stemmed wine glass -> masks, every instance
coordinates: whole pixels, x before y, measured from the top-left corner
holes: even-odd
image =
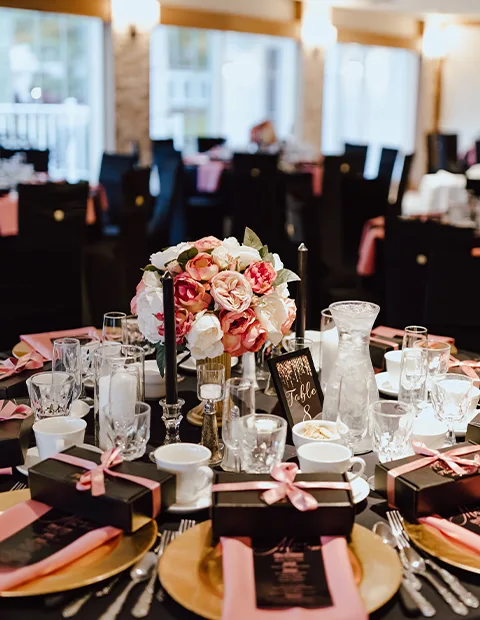
[[[432,380],[434,376],[447,373],[449,366],[451,348],[449,344],[443,341],[423,340],[414,343],[414,348],[424,350],[426,355],[427,386],[427,403],[432,389]]]
[[[472,378],[466,376],[453,373],[448,373],[435,376],[432,381],[432,399],[436,415],[441,420],[446,422],[448,429],[446,439],[446,445],[450,446],[455,445],[456,441],[454,427],[455,423],[462,421],[470,409],[473,382]]]
[[[126,343],[126,338],[125,330],[126,328],[126,313],[122,312],[109,312],[104,314],[103,324],[102,339],[103,342],[109,342]]]
[[[226,446],[232,453],[232,467],[227,465],[228,459],[225,457],[221,467],[226,471],[241,472],[241,465],[240,452],[242,435],[241,418],[255,413],[255,389],[252,381],[244,378],[232,378],[227,380],[225,388],[225,397],[223,403],[222,438]]]
[[[398,401],[408,404],[413,408],[416,414],[420,413],[426,402],[427,358],[426,351],[422,348],[407,348],[402,350],[402,355],[399,386]]]
[[[416,342],[426,341],[428,338],[428,332],[427,328],[422,326],[413,325],[405,327],[403,339],[402,349],[413,348]]]
[[[82,390],[82,366],[80,342],[77,338],[61,338],[54,340],[52,358],[52,372],[65,372],[73,377],[73,386],[72,400],[75,401],[81,396]]]

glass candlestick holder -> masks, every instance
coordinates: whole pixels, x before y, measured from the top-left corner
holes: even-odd
[[[163,409],[162,421],[164,421],[166,429],[166,434],[164,444],[165,445],[176,443],[180,443],[179,427],[182,419],[182,408],[185,403],[183,399],[179,398],[177,403],[171,404],[167,403],[165,399],[161,399],[160,403]]]

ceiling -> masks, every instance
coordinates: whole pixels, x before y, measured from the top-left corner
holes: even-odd
[[[480,0],[453,0],[325,0],[329,5],[375,10],[386,10],[412,14],[420,16],[430,14],[443,13],[451,15],[460,15],[463,17],[480,17]]]

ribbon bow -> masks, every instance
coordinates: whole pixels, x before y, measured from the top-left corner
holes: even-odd
[[[43,367],[44,363],[42,355],[32,350],[31,352],[23,356],[18,360],[12,357],[0,364],[0,381],[25,370],[36,370]]]
[[[480,370],[480,362],[477,360],[459,360],[453,356],[450,357],[449,369],[456,368],[461,368],[464,373],[475,381],[479,381],[480,377],[475,370],[476,369]]]
[[[0,400],[0,422],[16,419],[22,420],[28,417],[32,413],[32,409],[26,405],[18,405],[12,401],[8,401]]]
[[[263,493],[261,498],[269,505],[278,502],[287,497],[294,507],[302,512],[305,511],[315,510],[319,507],[316,500],[311,494],[297,486],[294,481],[299,469],[295,463],[283,463],[271,469],[271,476],[278,484]]]
[[[412,444],[415,454],[432,458],[431,464],[439,460],[452,469],[457,475],[461,476],[470,475],[478,472],[480,468],[480,455],[476,453],[473,460],[460,458],[461,457],[455,455],[455,450],[449,451],[442,453],[437,450],[428,448],[423,442],[417,441],[413,441]]]
[[[91,489],[92,496],[99,496],[105,494],[105,484],[104,473],[112,473],[109,468],[118,465],[124,461],[118,448],[113,448],[101,454],[101,463],[83,474],[76,486],[77,490],[82,491],[86,491]]]

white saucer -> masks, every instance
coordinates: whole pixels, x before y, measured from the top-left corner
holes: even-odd
[[[76,418],[82,418],[86,416],[90,410],[90,406],[84,401],[79,399],[72,402],[69,412],[69,416]]]
[[[186,370],[192,372],[196,372],[196,360],[191,357],[189,357],[186,361],[179,364],[179,368],[183,370]],[[232,368],[238,364],[238,357],[232,357],[231,360],[231,368]]]
[[[28,472],[29,468],[35,465],[41,461],[38,451],[38,447],[33,447],[27,450],[25,462],[23,465],[16,466],[16,469],[23,475],[28,476]],[[101,450],[95,446],[88,444],[81,444],[79,447],[87,449],[97,453],[102,453],[102,450]]]
[[[167,509],[167,512],[175,514],[188,513],[195,512],[200,510],[205,509],[210,507],[212,502],[211,499],[211,492],[210,494],[199,497],[196,501],[190,504],[175,504],[171,506]]]
[[[358,504],[367,498],[370,492],[370,488],[368,483],[364,478],[359,477],[351,482],[353,497],[354,504]]]
[[[388,396],[397,397],[399,390],[399,386],[394,385],[388,372],[383,372],[375,375],[375,377],[378,389],[381,393]]]

